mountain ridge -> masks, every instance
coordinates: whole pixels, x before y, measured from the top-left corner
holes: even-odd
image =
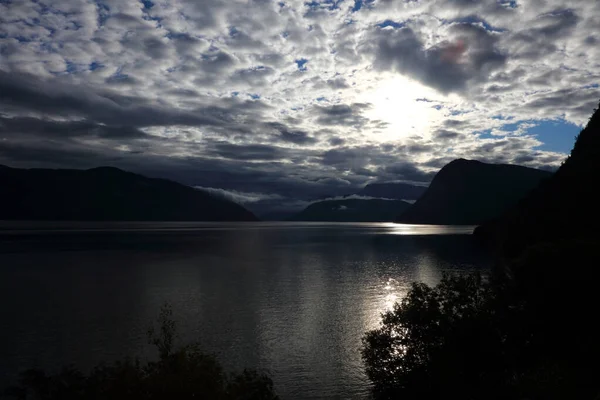
[[[542,180],[551,176],[551,172],[516,165],[504,164],[490,164],[479,161],[460,158],[452,161],[446,165],[436,174],[429,187],[410,209],[397,217],[396,222],[418,224],[439,224],[478,225],[499,215],[516,203],[538,184]]]
[[[9,220],[25,220],[154,221],[253,221],[257,219],[253,214],[238,204],[222,199],[170,180],[148,177],[114,167],[104,166],[83,170],[76,169],[14,168],[3,165],[0,168],[0,185],[4,192],[0,199],[0,219]]]

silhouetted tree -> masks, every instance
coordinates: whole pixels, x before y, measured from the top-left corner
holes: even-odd
[[[159,360],[142,365],[139,360],[126,359],[109,365],[99,365],[87,376],[73,367],[69,367],[54,375],[47,375],[43,370],[33,369],[21,373],[18,385],[7,389],[6,394],[20,400],[102,400],[106,399],[125,400],[209,399],[222,400],[274,400],[278,399],[274,391],[273,383],[269,376],[254,370],[245,370],[239,374],[226,374],[214,356],[203,353],[197,344],[175,348],[176,324],[172,317],[172,309],[168,306],[163,306],[158,321],[158,329],[151,328],[148,333],[150,343],[156,346],[159,353]]]
[[[487,281],[478,275],[446,276],[435,288],[416,283],[401,303],[383,315],[381,327],[366,334],[363,340],[363,359],[377,399],[427,399],[450,398],[479,399],[538,399],[593,398],[600,390],[598,360],[600,356],[600,331],[595,316],[600,305],[596,289],[599,273],[596,267],[597,242],[572,241],[542,245],[531,248],[505,268],[498,268]],[[581,269],[583,277],[573,270],[571,266]]]
[[[440,284],[432,288],[420,283],[415,283],[405,298],[390,311],[384,314],[381,328],[367,333],[363,340],[363,353],[367,374],[374,384],[374,393],[377,399],[400,398],[406,399],[441,398],[456,395],[462,398],[506,398],[510,389],[503,384],[507,379],[503,371],[502,352],[502,334],[496,328],[494,321],[497,317],[492,307],[495,296],[490,284],[484,281],[480,275],[463,276],[445,276]]]

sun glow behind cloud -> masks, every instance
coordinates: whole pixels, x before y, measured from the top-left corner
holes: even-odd
[[[410,137],[416,136],[429,139],[432,128],[443,120],[444,116],[436,104],[441,101],[446,100],[446,96],[441,95],[434,90],[406,77],[400,76],[389,76],[378,84],[376,88],[367,92],[362,96],[361,101],[372,103],[372,108],[365,114],[369,119],[380,120],[388,124],[385,128],[373,133],[372,138],[384,142],[401,140]]]

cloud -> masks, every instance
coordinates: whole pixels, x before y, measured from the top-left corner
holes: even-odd
[[[317,116],[316,122],[321,125],[329,126],[334,125],[338,125],[357,128],[361,127],[367,123],[368,119],[362,116],[363,112],[367,110],[371,107],[369,104],[359,103],[355,103],[353,104],[337,104],[329,106],[315,106],[314,111]]]
[[[485,80],[491,72],[503,66],[507,61],[508,57],[497,47],[498,37],[493,33],[478,25],[457,23],[447,28],[447,39],[428,47],[418,34],[414,30],[407,26],[395,29],[388,27],[376,29],[369,37],[367,48],[374,53],[374,66],[380,70],[393,70],[418,80],[443,92],[459,91],[465,89],[466,85],[472,81],[479,82]]]

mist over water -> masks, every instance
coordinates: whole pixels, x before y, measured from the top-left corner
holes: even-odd
[[[435,285],[445,272],[488,268],[490,261],[471,239],[472,227],[417,226],[382,223],[77,223],[3,223],[0,227],[0,319],[5,327],[0,331],[0,378],[13,379],[17,371],[34,366],[52,369],[72,363],[85,370],[102,361],[108,362],[126,356],[155,357],[147,342],[146,332],[164,302],[171,302],[180,330],[181,342],[199,341],[205,350],[216,354],[228,369],[239,370],[246,366],[269,369],[281,398],[360,398],[368,396],[369,384],[364,374],[359,350],[363,333],[378,326],[380,314],[402,298],[413,280]]]

